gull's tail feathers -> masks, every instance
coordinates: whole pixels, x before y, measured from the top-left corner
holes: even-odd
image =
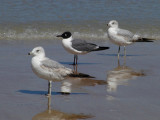
[[[87,74],[81,73],[73,73],[68,76],[73,77],[88,78],[96,78]]]
[[[154,42],[155,39],[149,38],[141,38],[135,41],[136,42]]]
[[[107,47],[99,46],[98,48],[93,50],[94,51],[99,51],[109,49],[111,47]]]

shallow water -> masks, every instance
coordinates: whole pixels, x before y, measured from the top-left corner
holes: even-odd
[[[155,38],[156,39],[160,39],[159,33],[160,25],[160,16],[159,18],[160,10],[160,1],[156,0],[144,1],[146,0],[137,1],[139,0],[122,0],[118,1],[104,0],[99,1],[95,0],[94,1],[90,0],[79,0],[75,1],[69,0],[61,0],[57,1],[45,0],[20,0],[22,1],[16,0],[0,0],[1,4],[0,5],[0,13],[1,11],[0,18],[1,16],[0,25],[0,39],[3,40],[33,40],[33,39],[37,40],[41,39],[42,40],[47,39],[51,40],[55,40],[57,34],[66,31],[71,31],[76,38],[81,38],[93,40],[108,40],[106,32],[107,28],[106,24],[111,20],[117,20],[122,28],[128,29],[132,31],[145,37]]]
[[[67,64],[73,63],[73,56],[64,51],[61,45],[61,40],[56,43],[49,41],[29,41],[1,41],[0,48],[1,53],[0,74],[1,79],[0,90],[0,101],[1,105],[0,110],[0,119],[11,119],[22,120],[35,119],[40,117],[43,118],[46,116],[58,117],[59,115],[66,116],[70,118],[75,117],[75,119],[82,118],[86,118],[94,120],[102,120],[106,119],[115,120],[129,120],[127,119],[136,120],[149,120],[151,119],[158,120],[160,116],[159,114],[160,110],[159,93],[160,88],[159,63],[160,56],[158,51],[160,50],[159,46],[160,42],[152,43],[138,43],[127,47],[127,56],[125,64],[123,56],[120,57],[120,63],[121,67],[118,67],[116,52],[118,48],[110,43],[111,49],[104,51],[95,52],[79,56],[79,60],[78,71],[97,77],[93,80],[81,81],[83,80],[69,81],[71,84],[71,95],[62,95],[60,94],[63,83],[59,82],[53,83],[52,94],[50,108],[52,114],[49,114],[48,109],[48,98],[43,94],[47,93],[47,81],[39,78],[32,72],[30,65],[31,57],[26,54],[33,49],[32,48],[39,45],[43,45],[46,51],[47,56],[61,63],[67,67],[73,68],[73,66]],[[107,85],[102,81],[107,81],[109,85]],[[108,73],[114,73],[113,77]],[[123,48],[120,54],[123,55]],[[97,82],[96,80],[101,81],[103,82]],[[120,74],[118,78],[116,76]]]

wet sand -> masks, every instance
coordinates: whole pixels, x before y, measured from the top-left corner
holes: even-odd
[[[73,61],[73,55],[68,54],[61,45],[61,41],[2,41],[0,43],[0,55],[1,53],[0,62],[0,83],[0,120],[8,120],[12,119],[17,120],[30,120],[43,119],[50,116],[60,119],[60,117],[64,119],[74,119],[72,120],[80,119],[103,120],[158,120],[160,117],[160,77],[159,72],[160,66],[159,62],[160,58],[160,42],[150,43],[138,43],[127,47],[127,54],[126,63],[124,63],[124,59],[121,55],[119,66],[116,55],[118,47],[114,45],[105,43],[107,45],[111,47],[109,50],[89,53],[88,55],[79,56],[79,60],[78,71],[96,77],[95,79],[83,81],[85,80],[70,81],[71,85],[71,95],[62,95],[59,93],[64,82],[54,82],[52,88],[52,94],[49,108],[48,105],[48,98],[43,94],[47,93],[47,81],[39,78],[32,72],[30,64],[31,56],[27,55],[33,48],[40,45],[45,48],[47,56],[61,63],[67,67],[74,68],[70,65]],[[123,54],[123,47],[121,50],[121,54]],[[102,41],[98,44],[104,44]],[[109,82],[106,85],[104,81]]]

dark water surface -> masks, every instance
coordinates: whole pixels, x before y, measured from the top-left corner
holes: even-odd
[[[35,40],[44,39],[55,39],[56,34],[61,33],[68,30],[74,33],[75,37],[88,39],[93,40],[107,40],[107,33],[106,35],[107,25],[106,27],[107,22],[113,19],[119,21],[121,27],[128,29],[143,36],[148,37],[159,39],[160,38],[159,34],[160,24],[160,15],[159,17],[160,11],[160,1],[156,0],[144,1],[146,0],[118,0],[114,1],[108,0],[75,0],[77,1],[71,0],[58,0],[60,1],[52,0],[0,0],[0,39],[23,40],[25,39],[30,40],[37,39]]]

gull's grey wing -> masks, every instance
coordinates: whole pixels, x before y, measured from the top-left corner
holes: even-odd
[[[77,40],[73,40],[72,43],[72,47],[77,50],[82,51],[88,51],[89,52],[95,50],[97,47],[97,45],[92,43],[88,43],[84,40],[80,40],[76,39]]]
[[[63,68],[65,67],[61,64],[48,58],[47,58],[44,60],[40,62],[45,66],[53,69],[54,68]]]
[[[46,60],[41,61],[41,68],[48,72],[53,72],[57,74],[57,75],[64,76],[68,75],[73,73],[72,69],[64,67],[64,66],[59,63],[48,58],[44,59]]]
[[[132,40],[134,35],[133,33],[127,30],[123,29],[118,29],[117,31],[117,35],[124,37],[126,40]]]

